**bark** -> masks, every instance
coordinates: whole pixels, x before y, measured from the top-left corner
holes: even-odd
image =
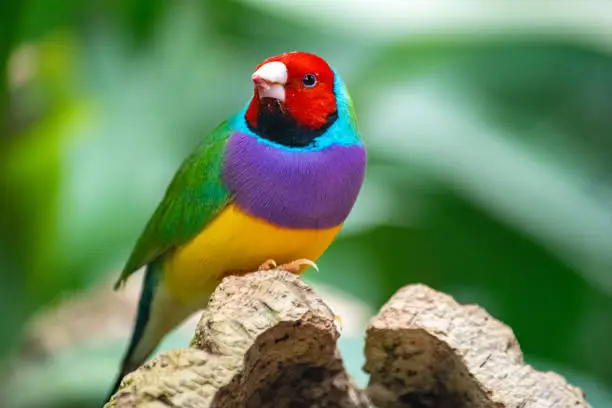
[[[213,295],[198,325],[190,348],[170,351],[162,354],[125,378],[120,389],[106,407],[293,407],[367,407],[367,401],[362,391],[358,390],[344,369],[336,343],[339,333],[333,313],[313,291],[295,275],[280,271],[252,273],[242,277],[225,278]]]
[[[558,374],[538,372],[524,362],[518,343],[511,329],[477,306],[458,304],[449,296],[422,285],[410,285],[398,291],[372,320],[367,332],[365,371],[371,375],[366,391],[359,390],[345,370],[337,346],[339,331],[333,312],[299,277],[283,271],[269,271],[225,278],[214,293],[197,326],[195,335],[189,348],[165,352],[125,378],[120,389],[106,407],[155,407],[206,408],[261,407],[296,408],[317,407],[366,408],[372,404],[381,408],[469,407],[508,408],[588,407],[581,390],[569,384]]]
[[[397,292],[372,321],[367,331],[365,371],[371,375],[367,391],[372,402],[379,408],[422,407],[474,407],[503,408],[588,407],[581,390],[568,384],[560,375],[550,372],[540,372],[525,364],[520,348],[511,328],[494,319],[481,307],[470,305],[460,305],[447,295],[433,290],[423,285],[410,285]]]

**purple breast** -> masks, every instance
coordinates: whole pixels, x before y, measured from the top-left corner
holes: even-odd
[[[344,222],[354,204],[364,179],[366,160],[365,147],[356,145],[348,146],[334,145],[319,151],[290,151],[278,148],[262,142],[251,136],[237,132],[230,137],[227,144],[223,170],[224,183],[235,198],[235,203],[245,212],[279,226],[294,228],[322,229],[336,226]]]

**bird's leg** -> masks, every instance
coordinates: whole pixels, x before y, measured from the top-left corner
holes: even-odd
[[[298,275],[301,271],[303,266],[309,266],[313,267],[317,271],[319,271],[318,267],[313,261],[306,259],[298,259],[284,264],[279,266],[276,261],[272,259],[268,259],[259,266],[257,270],[260,271],[267,271],[276,269],[280,270],[284,270]]]
[[[318,267],[313,261],[306,259],[298,259],[293,261],[286,263],[277,267],[277,269],[287,271],[296,274],[300,274],[303,266],[310,266],[314,268],[318,273],[319,269]]]
[[[272,270],[277,268],[277,263],[276,261],[272,259],[269,259],[265,261],[258,267],[258,271],[267,271]]]

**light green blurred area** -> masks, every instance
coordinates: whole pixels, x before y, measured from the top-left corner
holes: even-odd
[[[612,406],[612,55],[612,2],[592,0],[588,2],[440,1],[279,1],[65,1],[40,0],[2,5],[0,54],[6,64],[1,100],[0,169],[0,305],[5,312],[0,324],[0,353],[6,356],[16,349],[27,319],[65,294],[91,287],[119,269],[181,160],[202,136],[245,104],[253,90],[249,79],[253,67],[265,57],[294,49],[315,52],[327,59],[342,75],[352,95],[371,160],[364,189],[342,235],[320,261],[321,274],[307,276],[350,293],[376,309],[401,286],[418,281],[454,295],[461,302],[478,303],[514,329],[528,361],[541,369],[556,370],[587,391],[587,399],[596,407]],[[12,400],[15,406],[31,408],[51,399],[56,406],[96,406],[111,378],[124,345],[122,341],[106,350],[72,349],[30,374],[41,387]],[[361,340],[348,338],[342,342],[351,370],[359,377]]]

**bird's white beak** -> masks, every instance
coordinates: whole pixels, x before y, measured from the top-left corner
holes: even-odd
[[[257,89],[260,98],[273,98],[283,102],[285,101],[285,85],[287,81],[287,69],[284,63],[278,61],[274,61],[263,65],[253,73],[251,78]]]

